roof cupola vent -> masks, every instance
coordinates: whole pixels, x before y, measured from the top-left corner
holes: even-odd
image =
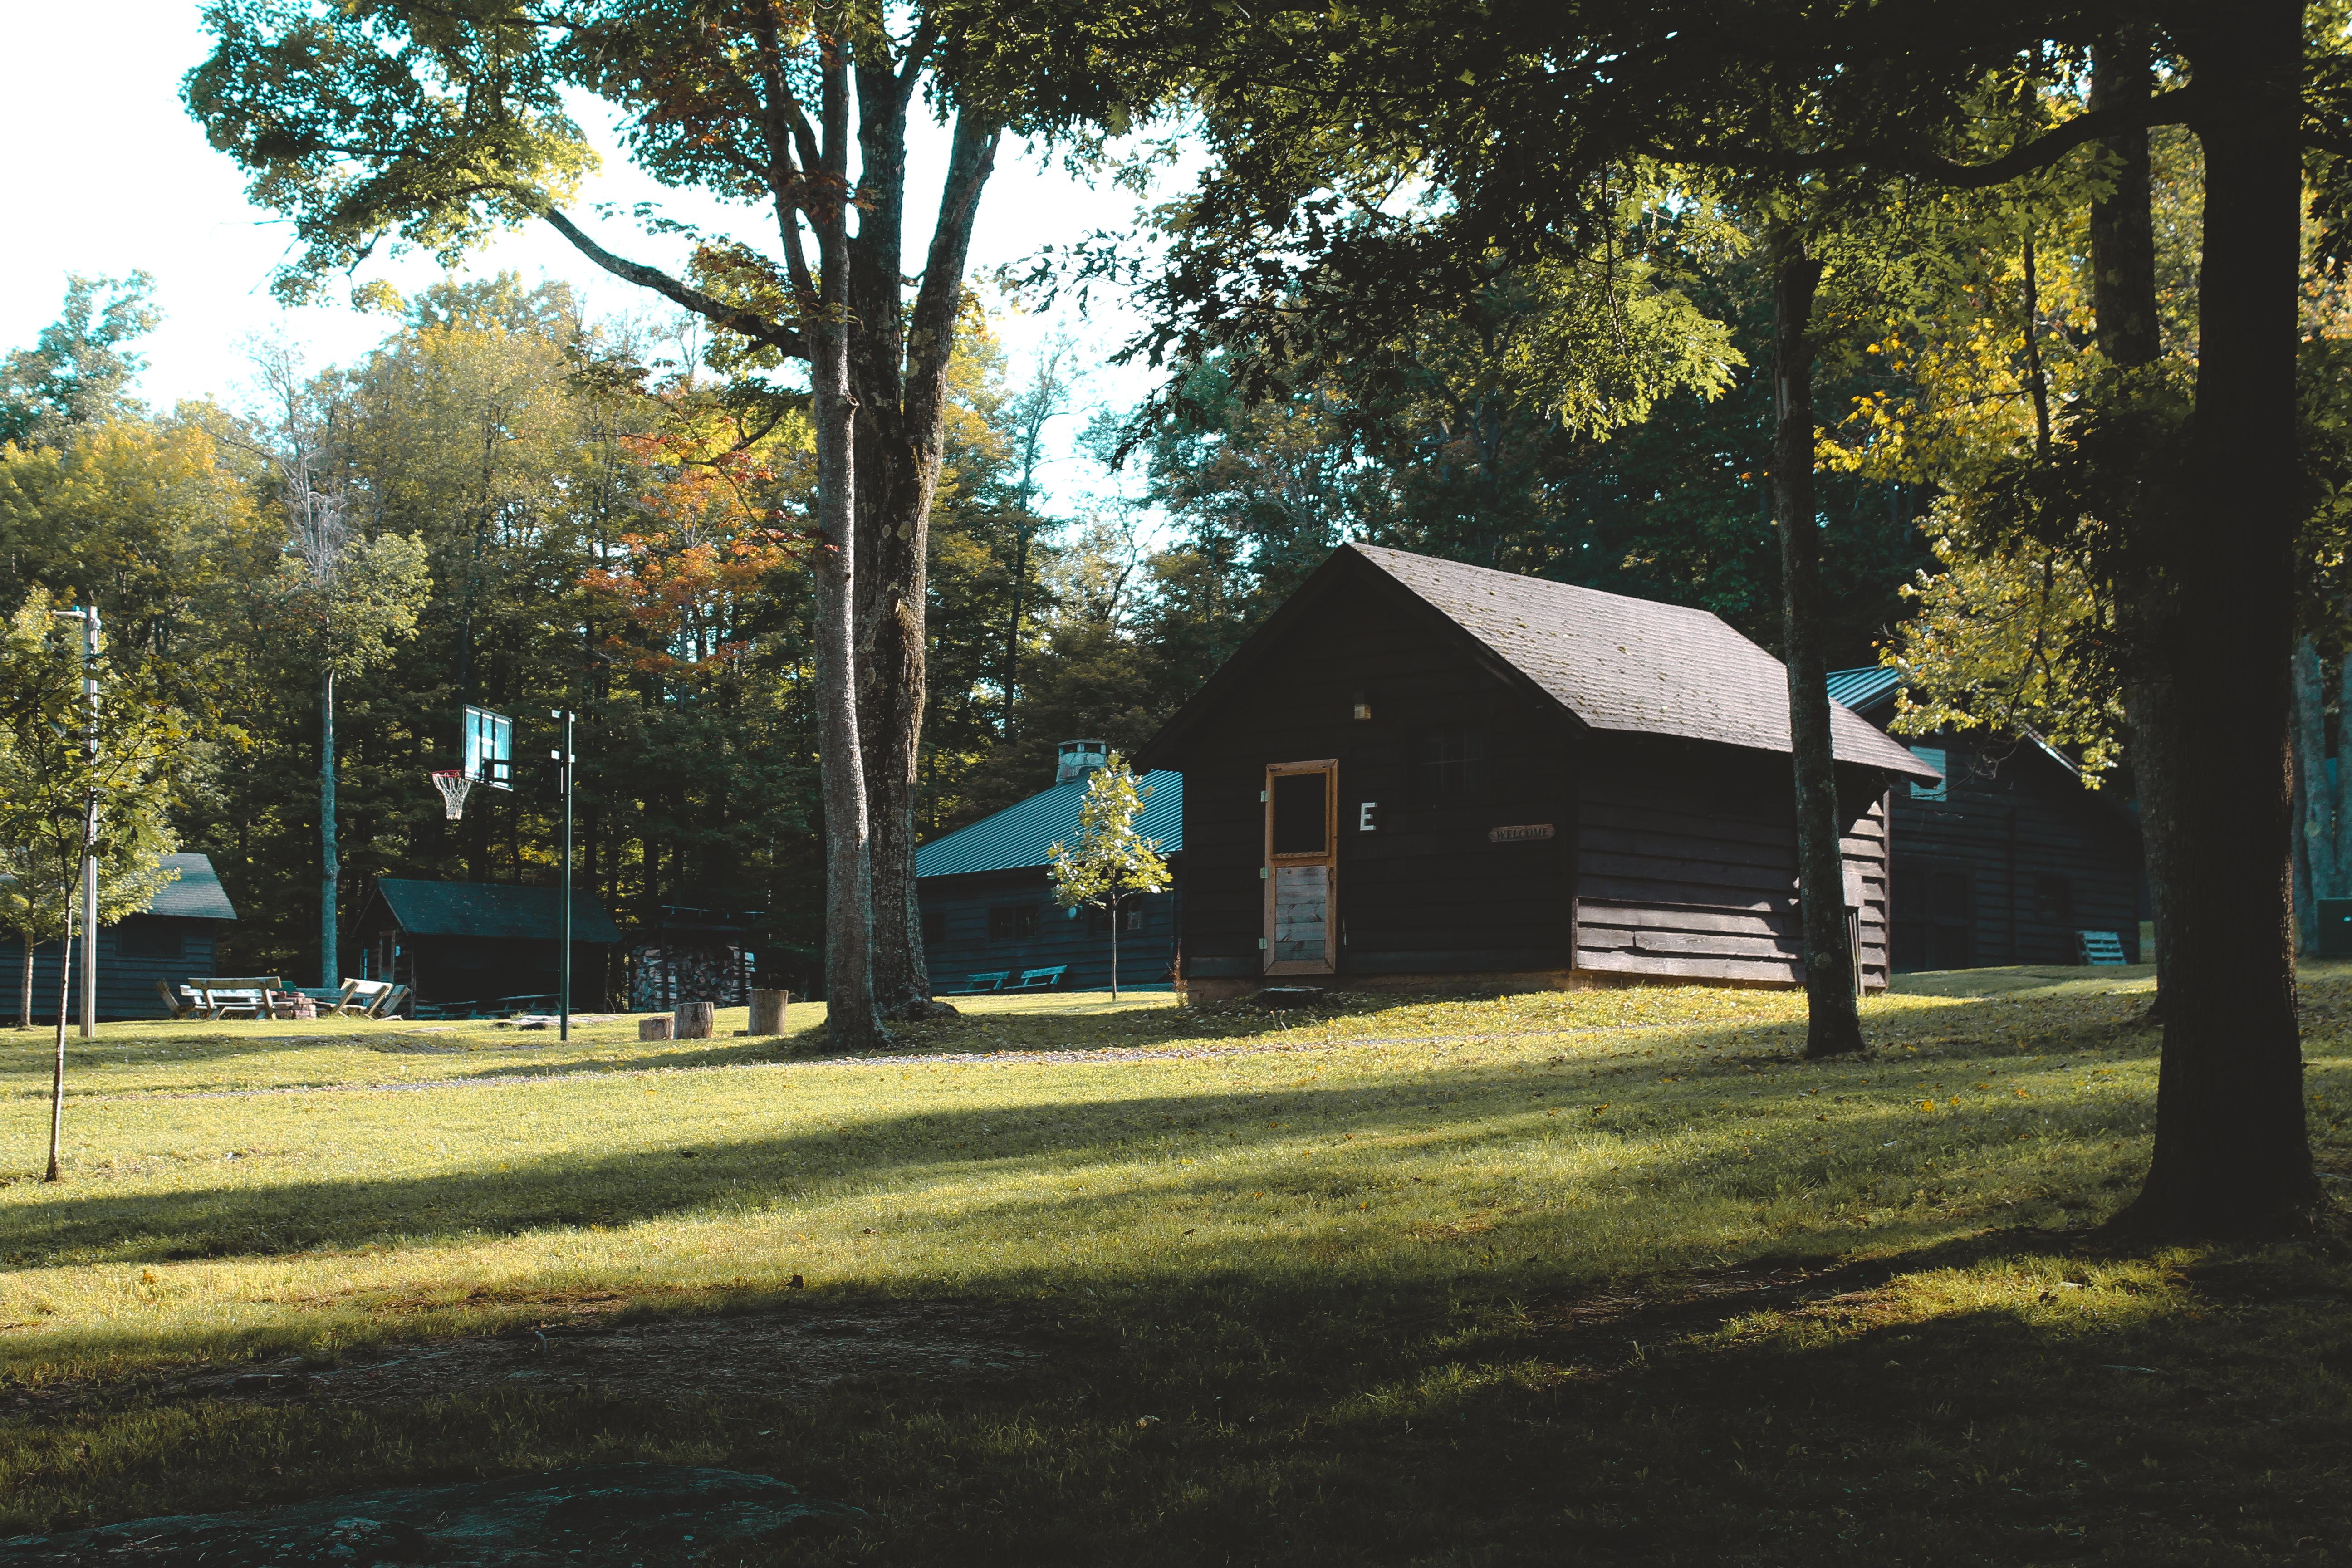
[[[1106,766],[1109,749],[1107,742],[1099,740],[1072,740],[1059,743],[1055,780],[1056,784],[1082,780],[1091,773]]]

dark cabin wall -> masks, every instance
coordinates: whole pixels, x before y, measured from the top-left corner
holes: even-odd
[[[1578,964],[1597,973],[1790,985],[1803,981],[1802,941],[1794,888],[1797,873],[1792,787],[1788,757],[1665,737],[1610,734],[1592,736],[1588,746],[1579,820]],[[1847,821],[1843,845],[1851,880],[1860,894],[1860,948],[1864,990],[1884,989],[1888,978],[1887,797],[1876,771],[1840,768],[1842,804]]]
[[[2031,742],[1988,744],[1983,738],[1949,734],[1900,738],[1906,745],[1944,750],[1948,759],[1948,799],[1927,801],[1900,784],[1894,795],[1895,965],[1898,970],[2078,963],[2074,932],[2084,929],[2116,931],[2132,963],[2140,962],[2138,901],[2142,858],[2137,827],[2123,810],[2086,791],[2074,773]]]
[[[217,921],[133,914],[113,927],[101,927],[99,944],[98,1016],[102,1020],[161,1019],[169,1016],[156,982],[175,987],[194,977],[216,975]],[[0,931],[0,1016],[14,1023],[22,1000],[23,949],[21,936]],[[34,1018],[55,1023],[58,983],[58,944],[53,941],[36,949]],[[77,971],[68,1016],[79,1017],[79,976]],[[133,952],[124,955],[126,932]]]
[[[356,941],[366,950],[363,963],[371,977],[413,986],[415,1002],[436,1005],[470,1002],[485,1008],[505,997],[554,995],[560,988],[560,945],[556,941],[410,935],[373,919],[356,933]],[[605,993],[610,954],[606,943],[573,943],[572,1005],[574,1011],[602,1009],[611,1001]]]
[[[1332,896],[1340,975],[1475,973],[1565,970],[1572,960],[1570,722],[1480,665],[1457,637],[1373,589],[1346,584],[1307,611],[1258,665],[1256,679],[1192,729],[1175,753],[1154,762],[1185,773],[1181,944],[1188,977],[1253,980],[1263,973],[1264,770],[1269,763],[1338,759],[1338,863]],[[1486,731],[1486,780],[1476,797],[1444,805],[1417,802],[1409,780],[1408,748],[1417,730],[1471,722]],[[1552,825],[1555,837],[1497,844],[1488,838],[1494,827]],[[1359,831],[1360,806],[1370,800],[1380,808],[1375,831]],[[1350,717],[1356,692],[1370,696],[1372,719]]]
[[[926,962],[935,988],[948,993],[965,990],[971,974],[1008,971],[1016,980],[1021,970],[1066,965],[1063,989],[1104,989],[1110,984],[1111,959],[1108,927],[1083,910],[1074,920],[1055,903],[1050,878],[1044,868],[925,878],[918,885],[923,916]],[[1165,987],[1171,983],[1178,894],[1172,892],[1135,896],[1127,908],[1139,919],[1140,928],[1120,931],[1118,972],[1121,988]],[[991,940],[991,910],[1034,910],[1037,933],[1026,939]],[[1183,857],[1171,863],[1181,879]]]

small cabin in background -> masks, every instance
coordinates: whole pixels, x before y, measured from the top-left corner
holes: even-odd
[[[918,887],[926,960],[934,992],[946,996],[971,991],[973,976],[1004,973],[1016,984],[1024,972],[1061,968],[1055,989],[1108,988],[1111,963],[1108,915],[1097,910],[1065,910],[1055,901],[1049,868],[1051,845],[1075,841],[1089,776],[1107,763],[1108,747],[1098,741],[1075,741],[1060,746],[1055,784],[1037,795],[917,849]],[[1164,988],[1171,983],[1178,895],[1172,890],[1132,897],[1122,910],[1118,970],[1121,988]],[[1183,779],[1174,772],[1156,772],[1139,777],[1139,786],[1150,790],[1136,823],[1141,836],[1158,839],[1174,871],[1183,847]]]
[[[1949,731],[1897,738],[1944,779],[1911,781],[1892,794],[1895,898],[1893,912],[1892,959],[1895,972],[2017,964],[2072,965],[2080,963],[2076,932],[2085,930],[2115,932],[2129,963],[2139,963],[2143,854],[2136,815],[2109,790],[2090,790],[2074,763],[2036,738]],[[1883,731],[1894,720],[1901,678],[1896,670],[1874,667],[1831,673],[1830,695]]]
[[[171,1016],[156,984],[177,987],[193,976],[218,973],[217,952],[223,926],[238,919],[208,857],[199,852],[163,856],[163,866],[177,874],[143,910],[100,931],[96,1012],[100,1020],[161,1019]],[[58,1003],[59,943],[53,941],[36,948],[34,1016],[54,1020]],[[24,952],[21,937],[10,932],[0,948],[0,1009],[13,1018],[23,996]],[[79,1005],[79,964],[70,1012]]]
[[[1377,548],[1349,544],[1334,552],[1140,752],[1142,763],[1184,775],[1180,984],[1198,997],[1234,996],[1273,984],[1538,988],[1671,979],[1785,987],[1802,981],[1786,672],[1781,663],[1710,613]],[[1846,862],[1845,914],[1864,986],[1880,990],[1889,978],[1889,786],[1940,781],[1939,772],[1848,710],[1831,709]]]
[[[560,893],[553,888],[381,878],[366,901],[355,927],[364,977],[411,985],[416,1007],[465,1013],[512,1011],[502,1003],[552,1010],[559,990],[561,967]],[[576,1011],[604,1006],[606,959],[621,935],[603,906],[589,893],[574,892],[572,1005]]]

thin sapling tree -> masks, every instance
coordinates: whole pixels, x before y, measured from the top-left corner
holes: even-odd
[[[1112,998],[1118,995],[1118,945],[1121,906],[1129,895],[1160,891],[1170,885],[1171,876],[1158,840],[1140,836],[1135,824],[1153,786],[1140,784],[1124,759],[1115,752],[1091,777],[1082,807],[1078,837],[1072,846],[1055,841],[1049,851],[1057,900],[1065,909],[1095,908],[1107,911],[1110,931]]]

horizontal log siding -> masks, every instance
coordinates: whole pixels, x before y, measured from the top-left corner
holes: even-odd
[[[2075,775],[2029,743],[1992,755],[1956,735],[1903,738],[1906,743],[1943,748],[1949,761],[1947,801],[1917,800],[1900,784],[1892,796],[1895,868],[1910,878],[1938,869],[1961,871],[1969,879],[1972,913],[1968,963],[1976,965],[2075,963],[2075,931],[2083,929],[2116,931],[2132,962],[2138,962],[2141,856],[2137,827],[2122,810],[2085,791]],[[2037,877],[2063,877],[2071,892],[2072,919],[2062,922],[2041,919],[2037,910]]]
[[[192,977],[216,974],[217,921],[141,915],[128,919],[151,931],[177,931],[183,950],[177,958],[119,955],[117,944],[120,927],[101,928],[100,934],[97,1008],[99,1019],[114,1021],[164,1018],[169,1015],[155,984],[159,980],[175,987]],[[0,1016],[14,1023],[22,1000],[23,947],[19,934],[0,931]],[[58,993],[58,944],[53,941],[36,949],[34,1018],[54,1024]],[[79,1017],[79,937],[68,1017]],[[307,982],[311,976],[287,976],[288,983]]]
[[[1339,975],[1436,974],[1563,970],[1570,964],[1573,799],[1568,782],[1570,724],[1551,706],[1520,695],[1444,633],[1350,590],[1304,619],[1260,667],[1265,677],[1194,732],[1183,754],[1165,760],[1185,772],[1185,863],[1182,888],[1182,949],[1188,974],[1251,978],[1262,973],[1264,770],[1268,763],[1338,758],[1338,965]],[[1485,787],[1477,798],[1438,807],[1413,803],[1408,772],[1410,738],[1423,726],[1468,722],[1484,726],[1487,750]],[[1495,827],[1552,823],[1555,837],[1496,844],[1487,836]],[[1374,717],[1357,721],[1349,711],[1357,691],[1369,694]],[[1359,831],[1360,806],[1378,803],[1377,830]]]
[[[1066,966],[1066,989],[1102,989],[1110,985],[1110,937],[1107,930],[1092,931],[1083,910],[1075,920],[1057,905],[1048,871],[1042,868],[922,878],[917,887],[927,926],[936,917],[945,927],[938,940],[926,939],[926,960],[934,988],[949,992],[962,990],[972,973],[1010,971],[1016,981],[1023,969]],[[1136,895],[1128,907],[1142,916],[1142,930],[1120,933],[1118,971],[1122,988],[1169,985],[1173,952],[1175,893]],[[994,908],[1024,904],[1038,910],[1038,930],[1034,938],[990,941],[989,910]]]
[[[1786,760],[1658,737],[1597,736],[1588,753],[1579,815],[1577,965],[1598,973],[1794,985],[1803,980],[1802,947],[1793,889],[1797,875],[1791,790]],[[1861,951],[1865,989],[1884,989],[1888,975],[1886,802],[1874,776],[1842,770],[1842,783],[1864,805],[1847,826],[1842,847],[1862,886]]]

